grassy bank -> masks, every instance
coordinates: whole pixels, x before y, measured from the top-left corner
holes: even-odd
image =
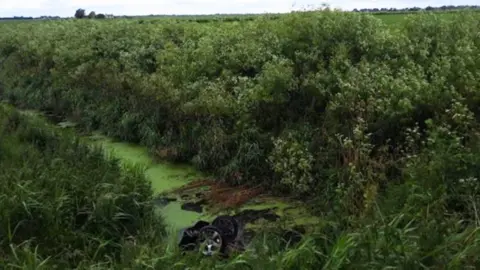
[[[477,182],[480,170],[479,137],[480,79],[480,14],[476,12],[460,12],[445,17],[440,14],[420,14],[391,27],[373,16],[328,11],[285,15],[275,20],[260,18],[239,23],[201,24],[166,20],[156,24],[148,24],[133,20],[48,22],[33,24],[0,24],[0,96],[16,106],[47,111],[70,118],[88,130],[100,130],[110,136],[147,146],[152,154],[175,161],[188,161],[204,171],[215,173],[220,180],[232,184],[262,185],[275,192],[316,199],[312,206],[325,221],[319,228],[323,235],[314,237],[306,252],[298,252],[296,259],[309,254],[315,264],[331,269],[368,269],[399,265],[415,269],[448,265],[452,268],[478,267],[479,237],[478,233],[480,193]],[[273,264],[288,258],[287,253],[270,254]],[[154,261],[156,257],[149,253],[144,261]],[[254,253],[248,257],[254,265]]]
[[[44,260],[50,265],[55,264],[62,267],[73,266],[83,261],[94,262],[104,261],[106,257],[116,262],[121,256],[122,245],[130,239],[136,239],[141,242],[150,236],[144,234],[148,231],[159,238],[164,234],[162,221],[154,216],[150,185],[143,176],[142,172],[133,168],[125,167],[121,169],[117,160],[104,160],[102,149],[94,149],[82,144],[70,134],[61,133],[51,129],[41,120],[30,119],[13,110],[0,106],[0,246],[0,264],[4,270],[15,265],[24,265],[31,266]]]

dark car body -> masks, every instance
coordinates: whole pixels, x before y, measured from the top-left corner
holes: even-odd
[[[229,216],[219,216],[210,223],[206,221],[199,221],[194,225],[180,231],[178,242],[180,248],[185,251],[189,251],[198,250],[208,257],[216,254],[227,255],[228,251],[232,249],[243,249],[243,241],[242,237],[243,233],[243,225],[235,217]]]

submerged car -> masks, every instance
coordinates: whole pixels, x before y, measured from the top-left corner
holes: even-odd
[[[194,226],[186,228],[180,231],[179,238],[179,246],[182,250],[187,251],[199,250],[201,252],[206,256],[221,255],[225,256],[228,255],[228,251],[235,250],[244,250],[243,237],[243,224],[234,217],[224,215],[216,218],[210,223],[202,220],[197,222]]]

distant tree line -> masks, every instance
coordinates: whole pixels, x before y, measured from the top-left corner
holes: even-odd
[[[355,9],[352,11],[356,12],[379,13],[408,13],[420,11],[446,11],[455,10],[476,9],[480,9],[480,6],[476,5],[460,5],[456,6],[452,5],[443,5],[445,6],[436,7],[428,6],[425,8],[416,7],[402,8],[382,8],[360,9]]]
[[[61,19],[61,17],[57,16],[47,16],[33,17],[16,16],[12,17],[0,17],[0,20],[31,20],[35,19],[40,20],[52,20]]]

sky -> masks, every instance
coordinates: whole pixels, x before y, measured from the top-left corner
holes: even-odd
[[[480,0],[407,0],[322,0],[318,1],[310,0],[0,0],[0,17],[23,16],[30,16],[34,17],[46,15],[51,16],[72,17],[76,9],[80,8],[85,9],[87,13],[92,12],[119,15],[184,14],[204,14],[227,13],[269,13],[286,12],[308,8],[320,7],[323,2],[334,8],[340,8],[344,10],[348,10],[366,8],[388,8],[393,7],[398,8],[411,7],[415,6],[420,7],[450,5],[478,5]]]

